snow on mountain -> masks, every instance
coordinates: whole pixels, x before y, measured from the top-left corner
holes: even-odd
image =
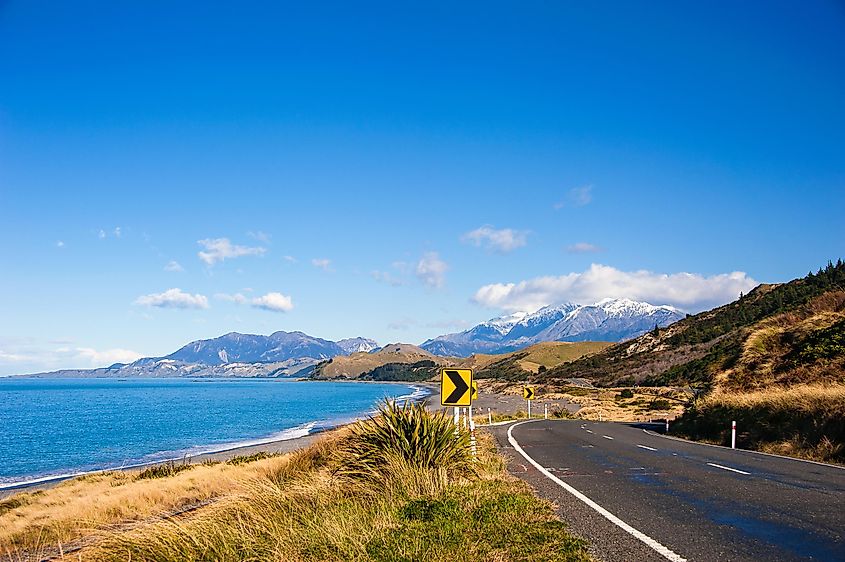
[[[580,305],[568,303],[545,307],[533,313],[520,312],[487,321],[463,332],[444,335],[424,342],[421,347],[436,355],[468,356],[474,353],[504,353],[544,341],[622,341],[636,337],[658,326],[664,327],[684,317],[682,312],[670,306],[659,306],[627,299],[604,299],[592,305]]]
[[[350,354],[358,352],[370,352],[379,348],[379,344],[375,341],[371,339],[360,337],[353,338],[349,338],[340,340],[336,342],[343,350],[346,354]]]

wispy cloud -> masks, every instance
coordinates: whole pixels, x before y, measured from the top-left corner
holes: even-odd
[[[733,272],[708,276],[684,272],[667,274],[641,270],[625,272],[606,265],[594,264],[584,272],[575,272],[564,275],[539,277],[514,283],[498,283],[482,286],[474,295],[475,302],[487,307],[511,311],[533,311],[547,305],[568,302],[583,304],[592,304],[604,298],[628,298],[652,303],[673,305],[689,311],[698,311],[721,305],[736,299],[741,292],[747,292],[760,283],[743,272]]]
[[[175,260],[170,260],[164,267],[164,271],[171,272],[183,272],[184,268]]]
[[[117,226],[119,227],[115,227],[113,231],[115,237],[119,238],[122,236],[122,232],[121,227]]]
[[[289,263],[296,263],[297,261],[298,260],[294,257],[290,255],[285,255],[281,257],[283,258],[282,259]]]
[[[98,238],[100,239],[104,239],[106,238],[106,234],[105,230],[101,229],[100,229],[98,233]]]
[[[215,299],[238,304],[243,304],[247,302],[247,297],[241,293],[228,294],[226,293],[216,293],[214,296]]]
[[[418,279],[425,285],[432,288],[440,288],[444,286],[446,273],[449,268],[448,264],[440,258],[438,253],[432,251],[424,254],[417,264],[415,272]]]
[[[293,305],[291,297],[278,292],[271,292],[259,297],[253,298],[250,302],[252,307],[275,312],[287,312],[293,309],[294,305]]]
[[[56,243],[56,247],[59,248],[64,248],[65,246],[65,242],[61,240],[58,240]]]
[[[119,348],[103,350],[98,350],[91,348],[80,347],[74,349],[76,357],[87,362],[91,367],[102,367],[109,366],[116,363],[130,363],[141,358],[141,354],[131,350],[123,349]]]
[[[574,188],[569,190],[564,200],[558,202],[553,205],[554,209],[558,210],[568,206],[571,207],[581,207],[589,204],[592,200],[592,184]]]
[[[135,304],[146,306],[164,308],[189,309],[205,309],[209,308],[208,300],[206,296],[199,294],[192,294],[184,292],[178,288],[172,288],[160,293],[155,293],[141,296],[136,299]]]
[[[205,250],[198,252],[198,257],[205,263],[210,266],[223,261],[229,259],[245,256],[255,255],[259,256],[265,253],[266,249],[262,247],[250,247],[232,244],[228,238],[218,238],[216,239],[204,239],[197,242]]]
[[[489,225],[485,225],[462,235],[462,240],[478,247],[483,246],[489,250],[495,251],[501,253],[506,253],[518,248],[526,245],[527,241],[527,232],[508,228],[496,229]]]
[[[567,246],[566,251],[573,254],[594,253],[603,251],[603,248],[593,244],[585,242],[579,242],[574,244]]]
[[[326,258],[313,258],[310,263],[315,267],[324,271],[331,271],[331,260]]]
[[[258,231],[251,231],[247,232],[248,236],[260,242],[267,244],[271,243],[271,235],[260,230]]]
[[[407,262],[403,261],[394,261],[391,265],[392,271],[373,270],[370,275],[376,280],[390,285],[395,287],[400,286],[407,285],[411,268]]]

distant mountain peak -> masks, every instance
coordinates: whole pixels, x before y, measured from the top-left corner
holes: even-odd
[[[621,341],[636,337],[658,326],[663,327],[682,318],[684,314],[670,306],[659,306],[624,298],[605,298],[592,305],[580,305],[568,302],[546,306],[532,313],[517,312],[483,322],[463,332],[443,335],[425,342],[420,346],[433,354],[448,356],[467,356],[477,353],[500,353],[512,351],[543,341]]]

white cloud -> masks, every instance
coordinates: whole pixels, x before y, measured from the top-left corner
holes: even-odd
[[[296,263],[297,261],[298,260],[294,257],[290,255],[285,255],[281,257],[286,261],[290,263]]]
[[[222,293],[216,293],[214,296],[215,299],[231,302],[238,304],[242,304],[246,303],[248,298],[241,293],[230,294]]]
[[[91,367],[102,367],[109,366],[115,363],[130,363],[142,357],[141,354],[131,350],[122,349],[118,348],[99,351],[92,348],[75,348],[75,358],[81,360],[87,361]]]
[[[554,209],[558,210],[564,207],[570,206],[573,207],[581,207],[589,204],[592,200],[592,184],[574,188],[569,190],[564,200],[554,204]]]
[[[331,260],[324,258],[315,258],[311,260],[311,264],[315,267],[323,270],[324,271],[330,271]]]
[[[390,285],[396,287],[401,286],[406,284],[405,279],[397,276],[388,271],[375,270],[371,272],[371,276],[376,280]]]
[[[580,242],[570,245],[566,247],[567,252],[576,254],[581,253],[595,253],[600,252],[604,249],[596,245],[590,243],[584,242]]]
[[[11,352],[7,352],[0,349],[0,361],[16,362],[20,362],[32,360],[34,358],[27,355]]]
[[[445,274],[449,267],[447,263],[440,259],[437,252],[427,252],[418,262],[416,268],[416,276],[424,285],[434,288],[441,288],[445,283]]]
[[[64,241],[60,240],[59,239],[56,243],[56,247],[60,248],[64,248],[65,246],[65,245]]]
[[[113,232],[114,232],[115,237],[120,238],[122,233],[121,228],[121,227],[117,226],[119,227],[115,227]]]
[[[271,235],[262,231],[248,231],[247,235],[256,240],[265,243],[270,243],[271,239]]]
[[[151,306],[163,308],[194,309],[204,309],[209,308],[207,296],[199,294],[192,294],[181,291],[179,288],[172,288],[162,293],[144,295],[137,298],[135,304],[146,306]]]
[[[508,228],[500,229],[496,229],[489,225],[485,225],[463,235],[462,240],[471,243],[476,246],[483,246],[490,250],[505,253],[526,245],[527,232],[523,231],[519,231]]]
[[[282,294],[278,292],[271,292],[259,297],[253,298],[251,301],[251,306],[269,311],[280,312],[288,312],[294,308],[291,297]]]
[[[482,286],[474,296],[475,302],[487,307],[511,311],[534,311],[544,306],[568,301],[583,304],[592,304],[604,298],[626,298],[658,304],[669,304],[688,311],[700,311],[724,304],[737,298],[741,292],[747,292],[760,283],[743,272],[726,273],[709,276],[683,272],[668,274],[642,270],[627,272],[603,265],[595,264],[582,273],[573,272],[566,275],[540,277],[515,283],[499,283]]]
[[[228,238],[218,238],[216,239],[204,239],[196,242],[205,249],[197,253],[199,257],[204,263],[210,266],[228,259],[252,255],[263,255],[267,250],[262,247],[250,247],[238,245],[233,245]]]
[[[101,239],[105,239],[106,237],[106,232],[102,229],[100,229],[98,233],[98,238]]]
[[[171,260],[165,265],[164,270],[170,272],[183,272],[184,268],[175,260]]]

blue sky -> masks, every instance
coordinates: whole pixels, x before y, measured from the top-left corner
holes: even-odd
[[[730,300],[757,282],[786,282],[845,254],[845,8],[838,2],[578,3],[431,3],[424,5],[321,3],[61,3],[0,1],[0,374],[97,365],[141,355],[165,355],[188,341],[234,331],[261,333],[293,329],[332,339],[354,336],[415,343],[509,311],[562,301],[592,302],[606,296],[624,296],[696,311]]]

